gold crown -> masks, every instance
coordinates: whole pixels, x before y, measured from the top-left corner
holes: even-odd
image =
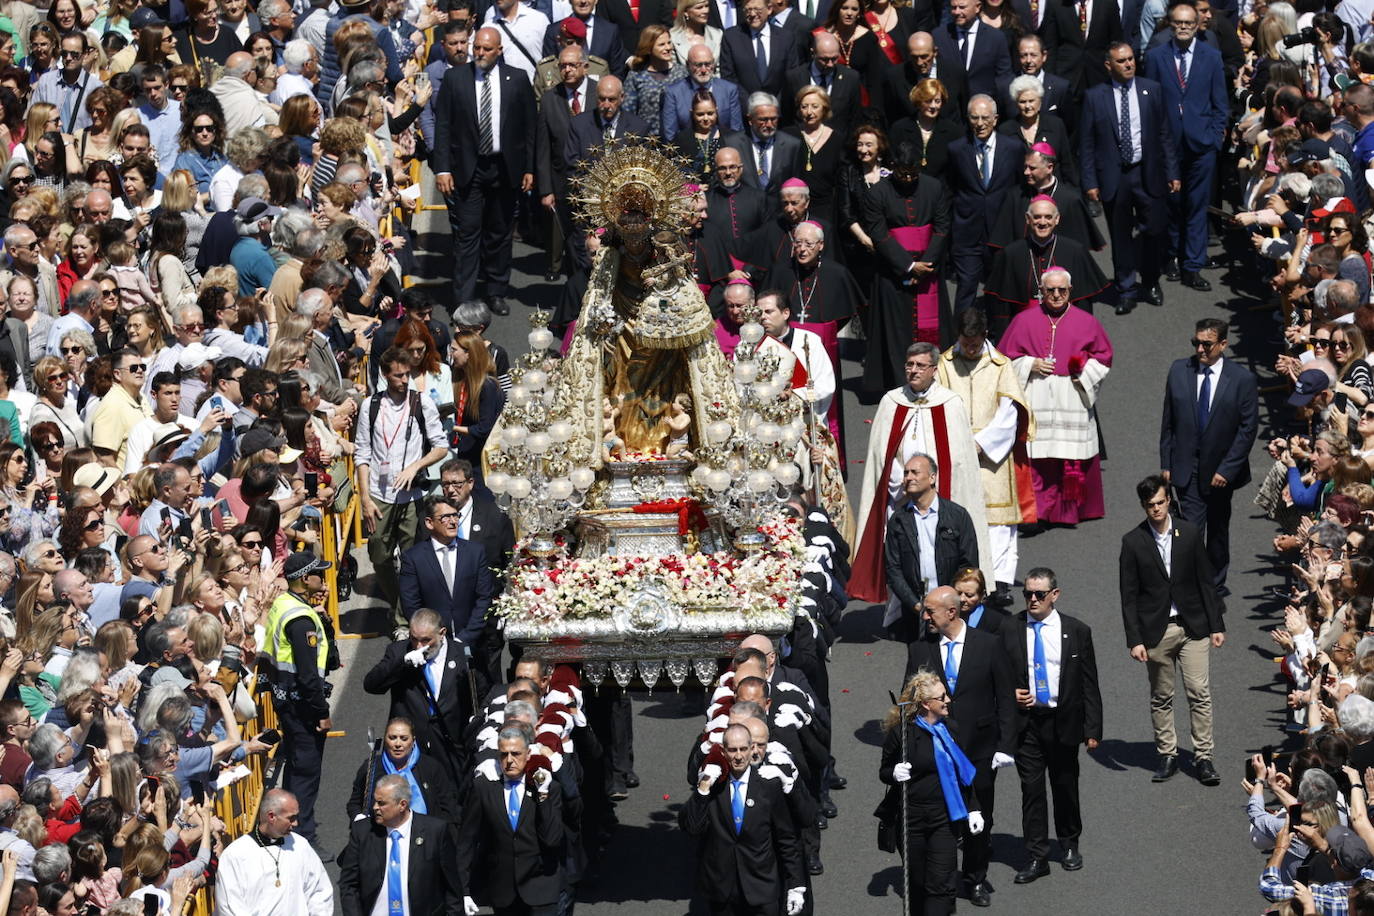
[[[664,229],[680,231],[691,214],[691,199],[685,191],[687,161],[656,140],[632,139],[615,139],[595,148],[572,180],[571,202],[575,205],[577,219],[588,229],[645,230],[649,233]]]

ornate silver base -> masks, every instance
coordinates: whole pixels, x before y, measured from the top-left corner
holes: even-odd
[[[604,467],[609,473],[608,487],[605,497],[605,507],[610,508],[629,508],[642,503],[685,498],[691,495],[688,484],[687,471],[692,462],[679,458],[633,462],[617,461],[608,462]]]

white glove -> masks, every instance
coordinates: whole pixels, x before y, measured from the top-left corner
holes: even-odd
[[[995,752],[991,765],[993,770],[1014,765],[1016,760],[1010,755],[1000,752]]]
[[[969,831],[972,835],[977,835],[981,833],[985,826],[983,817],[979,811],[970,811],[967,818]]]
[[[427,661],[425,650],[416,648],[406,653],[403,660],[408,664],[414,667],[423,667]]]
[[[908,762],[900,762],[894,765],[893,772],[894,780],[898,783],[904,783],[911,780],[911,764]]]
[[[805,893],[805,887],[800,887],[787,890],[786,907],[787,916],[797,916],[801,911],[804,905]]]
[[[478,916],[479,908],[475,901],[469,896],[465,896],[463,899],[464,911],[467,916]]]

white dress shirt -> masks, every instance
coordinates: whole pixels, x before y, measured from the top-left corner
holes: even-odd
[[[475,79],[475,101],[480,125],[483,86],[488,79],[491,84],[491,113],[492,151],[493,155],[501,152],[501,100],[502,84],[499,75],[499,65],[485,72],[479,67],[474,67]]]
[[[752,31],[748,31],[748,39],[751,47],[757,56],[758,53],[758,36],[762,38],[764,63],[766,67],[769,62],[769,56],[771,49],[771,27],[766,19],[763,27],[760,29],[757,37]]]
[[[1140,162],[1143,155],[1143,146],[1141,140],[1141,117],[1139,100],[1134,81],[1126,82],[1130,122],[1132,154],[1129,164],[1134,164]],[[1120,96],[1122,83],[1114,80],[1111,84],[1112,90],[1112,109],[1118,124],[1120,116]]]
[[[447,545],[435,538],[431,538],[431,543],[435,552],[436,559],[445,578],[450,593],[452,592],[454,578],[456,571],[456,548],[452,542]]]
[[[938,525],[939,499],[936,495],[927,510],[923,513],[913,501],[910,506],[920,551],[918,560],[921,576],[925,580],[927,589],[933,588],[937,584],[938,576],[935,563],[935,548]]]
[[[488,10],[483,24],[495,28],[501,36],[503,49],[502,60],[505,64],[519,69],[525,73],[533,86],[537,74],[536,69],[538,61],[542,58],[543,37],[551,22],[544,14],[522,2],[517,5],[515,19],[500,17],[498,8],[494,3]],[[499,17],[504,24],[504,28],[496,21]]]
[[[945,670],[947,657],[949,652],[948,646],[953,645],[953,666],[957,676],[961,666],[963,650],[966,642],[967,634],[967,625],[961,621],[961,629],[955,637],[941,636],[939,643],[940,664],[941,670]]]
[[[383,877],[382,886],[369,916],[390,916],[388,909],[388,892],[387,877],[393,839],[390,834],[394,830],[400,832],[400,865],[403,913],[411,913],[408,889],[408,866],[410,838],[414,818],[408,815],[404,823],[394,828],[386,828],[386,840],[385,844],[386,856],[383,863]]]
[[[1057,707],[1058,703],[1063,640],[1062,622],[1057,610],[1052,610],[1044,622],[1042,633],[1042,640],[1044,645],[1047,676],[1050,696],[1049,708]],[[1034,651],[1035,639],[1034,618],[1028,615],[1025,632],[1029,681],[1032,699],[1035,695]]]
[[[975,17],[966,34],[964,47],[961,52],[965,70],[968,70],[973,53],[976,40],[981,27],[981,20]]]
[[[1150,528],[1155,542],[1156,548],[1166,571],[1166,575],[1172,576],[1172,552],[1173,530],[1172,516],[1168,516],[1166,520],[1166,527],[1162,533],[1151,524]],[[1169,618],[1175,618],[1179,615],[1177,605],[1171,602]]]

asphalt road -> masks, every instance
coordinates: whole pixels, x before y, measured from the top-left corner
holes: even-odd
[[[1026,887],[1013,886],[1012,875],[1024,862],[1020,838],[1019,787],[1013,770],[1001,772],[994,824],[993,911],[1028,914],[1075,913],[1147,914],[1175,909],[1210,914],[1258,911],[1263,905],[1256,889],[1263,858],[1249,845],[1240,783],[1243,754],[1280,740],[1282,696],[1266,631],[1281,619],[1261,598],[1264,586],[1277,580],[1269,543],[1274,526],[1253,511],[1254,485],[1237,496],[1232,531],[1233,557],[1226,646],[1211,655],[1219,788],[1202,787],[1187,766],[1169,784],[1152,785],[1149,777],[1155,763],[1144,667],[1128,657],[1115,592],[1119,537],[1142,518],[1133,490],[1138,478],[1157,470],[1157,438],[1165,372],[1171,360],[1187,354],[1194,321],[1208,315],[1231,320],[1231,357],[1272,379],[1273,317],[1251,296],[1230,293],[1230,284],[1253,284],[1257,271],[1239,261],[1231,268],[1206,271],[1216,290],[1205,295],[1167,282],[1164,308],[1143,305],[1128,317],[1097,310],[1115,347],[1114,365],[1099,402],[1109,459],[1104,464],[1107,518],[1022,540],[1021,571],[1044,564],[1056,569],[1063,592],[1060,608],[1093,626],[1105,711],[1105,740],[1098,751],[1081,756],[1085,870],[1067,874],[1055,862],[1052,875]],[[900,914],[900,859],[876,850],[873,811],[882,793],[876,774],[882,737],[879,724],[904,667],[904,648],[877,637],[880,609],[854,604],[848,609],[831,662],[835,757],[850,786],[833,796],[841,812],[821,838],[825,874],[814,881],[818,913]],[[580,889],[579,913],[680,914],[689,912],[695,874],[690,844],[676,826],[676,812],[686,795],[682,764],[702,721],[664,680],[659,690],[635,695],[636,770],[644,782],[618,809],[619,822],[597,878]],[[328,743],[319,814],[321,840],[331,849],[343,848],[347,828],[343,805],[366,749],[366,729],[385,725],[386,701],[362,692],[361,676],[385,648],[384,638],[345,641],[346,668],[335,676],[334,723],[348,734]],[[544,255],[517,244],[517,299],[510,317],[499,319],[489,335],[516,355],[526,350],[527,317],[534,305],[551,306],[562,285],[543,281]],[[859,403],[851,387],[845,394],[849,454],[862,458],[874,406]],[[349,632],[376,632],[380,618],[365,596],[349,601],[343,623]],[[1186,710],[1179,687],[1179,730],[1186,749]],[[1261,442],[1268,436],[1271,409],[1261,407]],[[1251,461],[1257,479],[1267,460],[1258,448]],[[846,363],[842,370],[851,381],[858,364]],[[359,562],[367,572],[365,551],[356,552]]]

